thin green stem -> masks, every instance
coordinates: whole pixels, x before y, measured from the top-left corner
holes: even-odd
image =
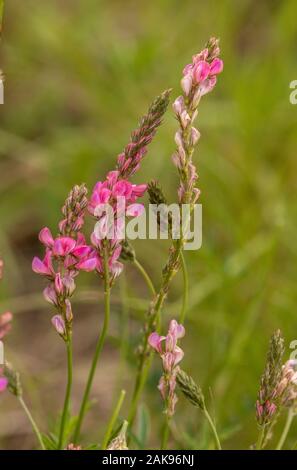
[[[180,323],[184,323],[188,302],[189,290],[189,282],[187,268],[183,252],[181,249],[180,257],[181,261],[181,265],[183,277],[183,295],[182,306],[180,316]]]
[[[162,284],[158,293],[154,300],[153,306],[150,309],[147,326],[143,341],[142,352],[137,373],[132,399],[129,410],[128,419],[130,427],[132,427],[136,414],[138,404],[152,361],[152,353],[149,348],[148,339],[153,327],[159,330],[160,326],[160,312],[168,292],[171,281],[178,270],[178,263],[183,244],[182,238],[173,244],[170,253],[168,262],[166,266],[167,271],[163,278]]]
[[[109,442],[111,434],[117,419],[124,400],[126,394],[126,390],[122,390],[120,394],[120,396],[117,402],[113,412],[110,420],[108,424],[107,429],[102,442],[101,449],[105,450]]]
[[[66,390],[63,410],[62,414],[60,430],[59,438],[58,449],[62,449],[63,447],[64,441],[65,429],[69,411],[71,394],[72,382],[72,368],[73,370],[72,361],[72,334],[70,330],[68,340],[66,341],[67,355],[67,385]]]
[[[170,430],[169,422],[169,418],[167,417],[166,416],[166,420],[164,424],[162,432],[161,445],[161,450],[166,450],[167,447]]]
[[[266,427],[262,426],[259,433],[258,438],[256,445],[256,450],[260,450],[262,449],[265,436],[265,428]]]
[[[219,450],[223,450],[222,449],[216,427],[213,421],[206,408],[204,408],[203,412],[210,426],[213,433],[217,449]]]
[[[134,259],[134,263],[137,268],[143,277],[149,289],[153,296],[157,295],[152,281],[150,277],[140,262],[136,259]]]
[[[281,436],[276,448],[276,450],[281,450],[284,444],[290,429],[294,416],[294,414],[291,408],[290,408],[288,412],[287,419]]]
[[[29,420],[37,438],[39,443],[42,450],[46,450],[46,448],[43,441],[41,433],[38,428],[38,427],[31,414],[29,410],[22,397],[23,396],[19,396],[18,399],[23,409]]]
[[[108,329],[110,316],[110,281],[108,261],[108,255],[106,247],[104,249],[104,305],[105,311],[103,327],[98,339],[93,359],[89,373],[87,382],[82,401],[75,430],[74,437],[74,443],[77,443],[80,433],[81,427],[84,417],[95,373],[98,361],[100,357],[103,347]]]

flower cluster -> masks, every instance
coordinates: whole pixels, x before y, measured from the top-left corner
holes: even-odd
[[[39,234],[39,239],[45,248],[45,255],[42,260],[35,256],[32,263],[32,268],[34,272],[45,277],[49,282],[43,293],[46,300],[55,306],[58,312],[52,319],[53,326],[62,337],[66,340],[72,321],[72,311],[71,304],[69,299],[72,295],[75,289],[75,278],[78,274],[80,270],[89,272],[95,270],[97,263],[97,259],[95,251],[91,246],[87,245],[84,235],[80,231],[83,224],[84,211],[86,207],[87,203],[84,186],[75,186],[69,195],[62,210],[63,214],[65,218],[60,222],[59,227],[60,232],[55,239],[47,226],[41,230]],[[70,232],[72,236],[65,235]]]
[[[131,140],[127,145],[122,153],[118,155],[117,166],[121,178],[126,178],[134,174],[139,169],[141,161],[147,152],[148,145],[152,140],[156,132],[162,121],[162,118],[168,106],[169,100],[170,90],[167,90],[156,98],[149,108],[148,112],[141,120],[138,128],[132,132]]]
[[[173,156],[173,161],[179,172],[180,178],[180,186],[178,192],[180,203],[187,203],[194,204],[199,197],[200,191],[196,188],[197,172],[192,160],[192,155],[195,147],[200,137],[200,132],[192,125],[197,116],[197,110],[201,97],[212,90],[216,83],[218,74],[222,72],[223,68],[223,62],[219,57],[220,51],[217,39],[211,38],[203,51],[193,57],[193,61],[184,68],[181,84],[184,94],[176,99],[173,105],[173,109],[178,120],[180,129],[176,132],[175,139],[177,150]]]
[[[175,393],[176,383],[176,379],[179,369],[178,365],[184,356],[182,349],[177,345],[177,341],[184,336],[185,332],[183,325],[178,324],[176,320],[171,320],[168,332],[166,336],[161,336],[156,332],[151,333],[148,340],[151,347],[155,349],[162,359],[163,370],[163,374],[160,379],[158,388],[166,404],[165,412],[169,418],[174,415],[177,398]]]
[[[291,359],[286,362],[282,367],[282,373],[280,382],[277,387],[275,391],[275,395],[281,397],[281,404],[288,407],[296,408],[297,394],[297,361]]]
[[[144,210],[144,206],[136,202],[139,197],[143,196],[147,188],[146,184],[137,185],[121,178],[119,171],[112,171],[107,174],[105,182],[97,182],[93,190],[88,206],[89,213],[98,219],[94,231],[91,236],[92,245],[96,248],[97,258],[97,262],[96,269],[103,278],[104,274],[104,255],[103,250],[107,248],[108,256],[108,266],[112,282],[121,272],[124,266],[118,261],[122,248],[122,242],[124,238],[124,228],[125,216],[136,217],[140,216]]]
[[[265,369],[261,379],[260,388],[256,405],[256,416],[259,426],[265,426],[270,423],[272,419],[275,415],[281,403],[281,394],[280,385],[282,382],[283,377],[282,358],[284,351],[284,340],[279,329],[272,336],[270,342]]]
[[[217,79],[217,75],[221,73],[223,69],[223,61],[219,58],[220,50],[218,44],[218,40],[214,38],[211,38],[206,46],[206,48],[192,57],[192,62],[184,67],[183,72],[184,77],[182,80],[182,87],[185,94],[189,96],[191,91],[198,92],[202,96],[210,92],[215,87]]]
[[[69,194],[62,209],[62,213],[64,217],[59,224],[59,230],[61,235],[68,236],[75,236],[75,233],[81,230],[83,226],[84,222],[85,209],[86,209],[88,203],[87,196],[87,189],[84,184],[80,186],[75,185]]]

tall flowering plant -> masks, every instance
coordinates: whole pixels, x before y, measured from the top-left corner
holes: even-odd
[[[212,37],[202,51],[192,57],[192,61],[183,68],[181,82],[181,94],[173,101],[173,112],[177,122],[173,145],[175,149],[172,158],[178,177],[177,197],[179,213],[185,205],[189,208],[186,221],[179,217],[180,237],[173,237],[173,220],[169,219],[171,242],[167,261],[163,269],[159,289],[155,287],[148,274],[138,260],[134,249],[125,238],[125,224],[127,219],[136,218],[142,215],[145,208],[142,199],[148,191],[150,203],[160,205],[166,202],[163,191],[157,181],[134,184],[133,177],[141,168],[141,164],[168,108],[171,89],[167,90],[155,99],[140,121],[123,150],[116,156],[115,164],[105,176],[96,181],[89,194],[85,184],[73,186],[62,207],[62,215],[55,232],[46,227],[40,229],[39,238],[43,251],[41,256],[35,256],[32,262],[32,270],[44,280],[43,297],[52,307],[52,325],[65,344],[67,364],[67,379],[64,402],[58,422],[58,432],[54,436],[41,433],[25,401],[19,373],[5,360],[0,366],[0,389],[1,399],[8,390],[18,399],[31,424],[36,436],[39,448],[82,450],[81,433],[96,372],[109,329],[111,296],[113,288],[124,269],[126,261],[131,261],[140,272],[148,286],[152,296],[144,321],[138,350],[136,376],[130,402],[124,411],[125,420],[118,420],[127,391],[122,390],[106,427],[100,448],[112,450],[126,450],[131,443],[135,418],[153,359],[154,351],[159,357],[161,364],[157,387],[164,403],[164,423],[160,448],[165,449],[174,428],[174,420],[178,420],[177,406],[179,393],[183,394],[187,401],[202,413],[208,424],[212,437],[210,444],[221,450],[221,443],[217,426],[207,408],[207,400],[201,388],[190,375],[180,367],[187,362],[180,344],[185,334],[185,317],[187,306],[187,292],[188,278],[183,252],[195,205],[200,196],[200,190],[197,184],[198,176],[194,154],[201,135],[196,124],[201,99],[214,90],[223,68],[218,39]],[[284,340],[278,329],[272,336],[256,403],[256,419],[259,430],[259,437],[253,448],[262,449],[269,443],[276,420],[284,409],[288,411],[286,425],[277,445],[278,450],[283,447],[297,409],[297,368],[295,360],[283,361]],[[77,278],[82,271],[97,277],[99,286],[103,289],[104,303],[104,315],[98,318],[98,336],[77,416],[73,417],[71,406],[73,374],[73,353],[72,337],[75,333],[75,314],[72,300],[76,290]],[[171,319],[165,335],[163,329],[163,309],[173,278],[181,268],[184,281],[184,297],[178,320]],[[6,311],[0,317],[0,341],[5,340],[11,328],[12,314]],[[0,258],[0,280],[3,273],[3,263]],[[158,219],[158,225],[162,226],[162,214]],[[85,224],[87,217],[92,223]]]

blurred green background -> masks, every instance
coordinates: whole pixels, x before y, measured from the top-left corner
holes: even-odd
[[[186,353],[182,364],[203,386],[225,448],[247,448],[256,440],[257,430],[254,414],[254,406],[269,339],[273,330],[280,326],[285,336],[288,356],[290,342],[297,338],[296,297],[297,252],[296,157],[296,137],[297,107],[289,103],[290,82],[296,78],[297,5],[295,0],[243,0],[197,1],[157,0],[148,2],[105,0],[27,0],[23,2],[10,0],[5,6],[0,62],[5,76],[5,103],[0,110],[0,252],[6,264],[5,278],[1,285],[0,312],[9,308],[15,315],[14,329],[6,342],[6,355],[21,371],[26,397],[42,429],[46,431],[49,415],[52,422],[62,404],[65,380],[64,346],[50,325],[51,310],[42,299],[43,281],[31,272],[32,255],[42,253],[36,235],[45,224],[55,231],[63,201],[73,184],[84,182],[90,187],[114,166],[116,157],[128,141],[130,132],[155,96],[168,87],[173,87],[173,97],[178,95],[182,68],[213,34],[220,37],[225,69],[214,92],[202,101],[197,125],[202,135],[196,156],[203,209],[203,245],[199,251],[186,253],[190,277],[190,300],[186,323],[187,334],[182,343]],[[149,296],[143,281],[133,267],[128,266],[114,291],[110,338],[98,370],[93,395],[96,402],[89,414],[85,428],[94,443],[99,441],[120,388],[127,388],[128,404],[136,361],[133,351],[138,342],[140,329]],[[102,289],[94,275],[81,276],[75,302],[75,382],[74,411],[78,405],[103,312],[101,297]],[[174,150],[175,120],[170,109],[135,181],[146,182],[153,178],[159,180],[169,199],[175,200],[178,180],[170,157]],[[0,395],[0,448],[26,448],[36,445],[26,420],[12,397]],[[162,420],[162,403],[156,387],[161,370],[157,357],[140,411],[140,440],[143,446],[157,446]],[[181,397],[177,409],[172,448],[204,448],[210,443],[203,420]],[[138,256],[158,286],[168,247],[165,241],[139,241],[136,245]],[[164,312],[169,317],[178,316],[182,291],[182,277],[177,275]],[[297,438],[297,425],[286,442],[289,449]],[[119,351],[127,358],[126,365],[119,360]],[[276,429],[276,439],[283,425],[281,419]]]

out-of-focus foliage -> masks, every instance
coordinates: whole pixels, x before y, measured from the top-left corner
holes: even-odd
[[[114,165],[116,156],[126,144],[130,133],[152,99],[165,88],[173,87],[173,97],[178,95],[182,68],[212,34],[220,37],[225,69],[214,92],[202,101],[198,122],[202,136],[197,154],[203,210],[203,246],[199,251],[186,253],[191,285],[186,327],[184,368],[199,381],[213,410],[226,448],[246,448],[255,440],[257,431],[254,416],[254,404],[270,335],[276,327],[281,328],[289,344],[297,335],[297,277],[296,135],[297,107],[289,103],[290,81],[297,79],[296,56],[296,1],[254,0],[189,1],[157,0],[148,2],[107,0],[28,0],[24,1],[10,0],[5,6],[1,51],[1,66],[5,75],[5,105],[1,106],[0,151],[0,251],[6,262],[5,284],[1,291],[1,310],[9,306],[17,315],[7,350],[23,371],[24,381],[33,393],[33,409],[44,420],[43,406],[45,398],[39,401],[36,390],[39,386],[51,389],[57,381],[62,390],[65,378],[57,379],[64,367],[62,346],[50,328],[48,311],[41,297],[42,284],[30,272],[32,254],[38,252],[37,233],[42,225],[55,228],[62,203],[72,184],[86,182],[90,187]],[[159,180],[169,200],[176,197],[177,177],[170,158],[174,148],[175,119],[170,111],[135,181]],[[118,319],[130,314],[140,319],[129,323],[130,345],[136,344],[146,302],[127,301],[124,309],[120,304],[123,291],[133,298],[147,297],[146,290],[134,270],[128,266],[127,276],[115,293],[114,319],[109,351],[105,357],[105,369],[117,371]],[[94,295],[80,304],[76,335],[85,341],[85,348],[77,353],[78,401],[93,347],[98,316]],[[203,447],[206,438],[203,420],[180,398],[175,424],[175,447]],[[150,417],[150,436],[141,428],[141,441],[156,443],[162,420],[162,404],[156,386],[160,370],[157,361],[146,392],[150,394],[145,416]],[[168,245],[163,241],[140,242],[135,244],[139,257],[158,285],[160,277],[160,262],[165,261]],[[102,435],[100,420],[107,417],[113,401],[105,400],[112,387],[117,392],[124,385],[111,383],[104,371],[98,370],[97,389],[104,388],[93,414],[93,426],[98,423],[97,435]],[[0,409],[2,447],[15,447],[14,428],[3,429],[14,411],[13,404],[7,412],[1,396]],[[178,275],[165,310],[169,317],[178,315],[182,290],[182,277]],[[93,276],[86,276],[80,290],[101,289]],[[62,404],[62,396],[48,396],[52,416]],[[133,358],[121,381],[131,383],[136,364]],[[55,365],[50,362],[53,350],[61,351]],[[34,346],[28,354],[28,334]],[[293,429],[287,446],[295,443]],[[20,445],[33,445],[28,436]]]

